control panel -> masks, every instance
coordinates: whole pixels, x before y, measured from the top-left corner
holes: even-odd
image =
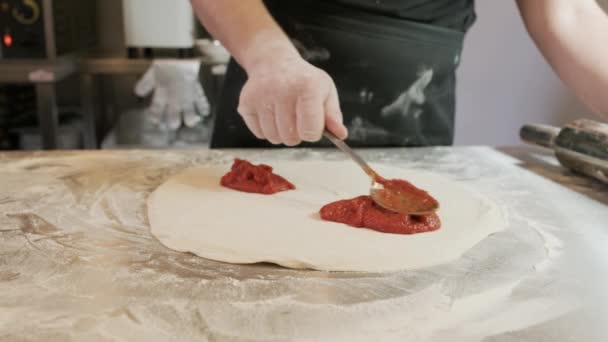
[[[45,35],[44,29],[42,0],[0,0],[0,31],[1,39],[0,58],[4,59],[17,58],[42,58],[46,57]]]

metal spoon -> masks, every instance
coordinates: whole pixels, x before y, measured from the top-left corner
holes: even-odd
[[[424,191],[418,190],[413,192],[409,191],[404,191],[382,177],[374,170],[356,153],[343,141],[338,138],[331,132],[325,130],[323,135],[333,143],[338,148],[345,153],[363,169],[365,173],[369,175],[372,181],[370,189],[370,196],[374,202],[385,209],[400,213],[412,215],[423,215],[432,213],[439,208],[438,202]]]

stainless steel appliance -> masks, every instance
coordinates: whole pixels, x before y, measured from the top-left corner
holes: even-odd
[[[0,33],[1,37],[0,50],[0,59],[52,59],[93,47],[97,43],[96,12],[96,0],[0,0]]]

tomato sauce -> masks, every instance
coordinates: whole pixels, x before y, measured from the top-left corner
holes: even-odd
[[[399,195],[403,193],[407,193],[415,195],[417,199],[417,203],[420,208],[438,208],[439,204],[438,201],[425,191],[404,180],[398,179],[392,179],[388,180],[378,176],[376,179],[377,182],[383,185],[385,189],[389,189],[392,191],[380,191],[376,194],[382,197],[381,203],[390,208],[400,207],[399,202],[401,199]]]
[[[420,216],[408,215],[390,211],[379,206],[372,200],[370,196],[360,196],[355,198],[346,200],[342,200],[325,205],[320,211],[321,218],[325,220],[341,223],[360,228],[367,228],[381,232],[396,234],[413,234],[433,231],[437,230],[442,226],[439,217],[436,213]]]
[[[235,190],[252,193],[267,194],[272,194],[283,191],[292,190],[296,187],[284,178],[278,175],[273,173],[273,168],[265,164],[255,165],[245,160],[239,159],[235,159],[230,171],[221,178],[221,185]]]

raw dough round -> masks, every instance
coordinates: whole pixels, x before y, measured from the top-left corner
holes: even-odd
[[[436,175],[377,165],[378,172],[388,178],[403,178],[428,191],[441,203],[439,214],[443,227],[438,231],[413,235],[388,234],[321,220],[317,211],[324,205],[333,201],[354,197],[369,192],[369,179],[356,165],[346,162],[291,162],[271,163],[277,173],[295,184],[298,189],[271,195],[244,193],[222,187],[219,183],[221,176],[229,170],[229,165],[188,169],[165,182],[151,194],[148,200],[148,215],[152,233],[163,244],[173,250],[193,253],[205,258],[232,263],[270,262],[292,268],[307,268],[331,271],[357,271],[374,272],[421,268],[453,261],[490,234],[506,228],[506,220],[495,204],[452,181]]]

